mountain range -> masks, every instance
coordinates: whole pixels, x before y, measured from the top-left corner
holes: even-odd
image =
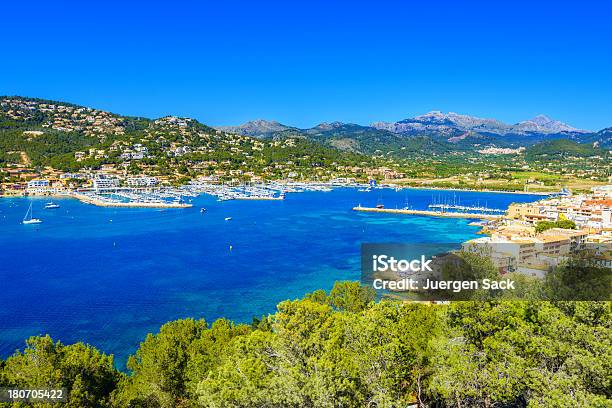
[[[511,147],[530,146],[540,142],[559,139],[567,139],[580,143],[595,143],[602,147],[612,147],[612,127],[598,132],[578,129],[560,121],[552,119],[545,115],[540,115],[511,125],[495,119],[482,118],[454,113],[443,113],[435,110],[426,114],[393,122],[375,122],[367,126],[340,122],[322,123],[310,128],[303,129],[282,124],[276,121],[256,120],[237,126],[217,127],[228,132],[260,138],[303,137],[341,149],[368,154],[398,154],[403,152],[420,151],[425,147],[436,153],[459,150],[471,150],[484,147]]]
[[[46,156],[76,166],[74,152],[112,145],[118,155],[118,144],[150,143],[150,149],[169,150],[185,146],[210,155],[227,156],[229,151],[236,153],[237,144],[246,148],[241,154],[252,156],[248,151],[260,151],[260,147],[271,149],[269,153],[279,154],[287,150],[277,146],[295,146],[295,150],[304,151],[317,152],[334,162],[339,158],[355,158],[359,155],[410,158],[461,153],[480,154],[517,153],[524,150],[517,147],[536,148],[534,157],[544,156],[547,149],[584,154],[612,149],[612,127],[595,132],[578,129],[543,115],[511,125],[495,119],[486,119],[454,113],[433,112],[395,122],[377,122],[367,125],[338,122],[324,122],[310,128],[299,128],[274,121],[258,120],[235,126],[211,128],[191,118],[168,117],[156,119],[129,117],[63,102],[15,96],[0,97],[0,161],[15,157],[15,152],[27,151],[32,160],[43,163]],[[561,140],[572,143],[549,143]],[[162,151],[166,156],[174,151]]]
[[[562,122],[551,119],[545,115],[539,115],[532,119],[509,125],[495,119],[485,119],[451,112],[446,114],[438,111],[433,111],[423,115],[396,122],[377,122],[370,125],[376,128],[389,130],[395,133],[408,134],[419,133],[431,131],[444,133],[463,132],[469,131],[483,133],[489,133],[502,135],[513,134],[521,135],[535,133],[549,134],[554,133],[591,133],[587,131],[577,129]]]

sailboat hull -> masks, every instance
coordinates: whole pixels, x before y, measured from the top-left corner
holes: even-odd
[[[42,220],[34,218],[28,220],[24,220],[23,219],[22,224],[28,225],[29,224],[38,224],[42,223]]]

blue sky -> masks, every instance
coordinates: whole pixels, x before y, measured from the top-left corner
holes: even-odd
[[[612,1],[540,2],[410,1],[304,1],[176,1],[170,2],[64,2],[6,2],[2,7],[2,48],[0,60],[0,94],[32,96],[67,101],[131,115],[157,117],[169,114],[194,117],[210,125],[236,124],[255,118],[275,119],[288,124],[305,127],[336,120],[365,124],[380,120],[398,120],[436,109],[499,119],[512,123],[543,113],[578,127],[597,130],[612,125]]]

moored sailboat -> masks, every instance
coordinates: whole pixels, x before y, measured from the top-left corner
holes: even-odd
[[[31,202],[27,212],[22,221],[22,224],[35,224],[42,223],[42,220],[37,218],[33,218],[32,206]]]

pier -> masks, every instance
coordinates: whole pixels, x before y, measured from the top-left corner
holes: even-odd
[[[483,213],[505,213],[505,210],[497,209],[492,209],[487,207],[477,206],[466,206],[451,204],[430,204],[427,208],[442,210],[440,211],[444,212],[448,210],[465,211],[463,212],[472,211],[479,211]]]
[[[140,208],[188,208],[193,206],[189,203],[167,202],[157,201],[158,202],[135,201],[125,202],[104,200],[88,195],[76,193],[72,193],[71,196],[85,203],[103,207],[117,207]]]
[[[353,211],[383,213],[400,214],[424,216],[439,217],[452,218],[473,219],[496,220],[500,219],[503,215],[499,215],[476,213],[443,212],[424,210],[400,209],[374,208],[375,207],[364,207],[358,206],[353,208]]]
[[[284,196],[240,196],[233,199],[238,200],[255,200],[274,201],[280,201],[284,200]]]

